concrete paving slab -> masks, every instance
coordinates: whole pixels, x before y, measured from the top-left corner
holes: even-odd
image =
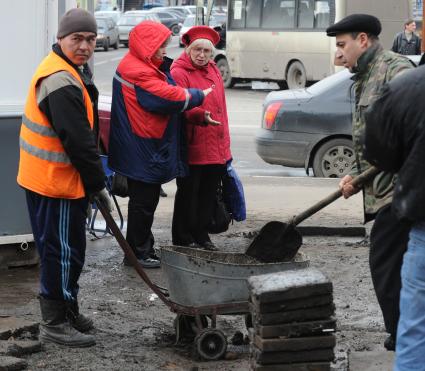
[[[24,360],[19,358],[7,356],[0,356],[0,371],[9,371],[22,370],[27,368],[27,362]]]
[[[38,352],[42,350],[42,346],[39,341],[25,340],[0,340],[0,354],[17,357],[27,354]]]
[[[11,316],[6,316],[4,317],[0,317],[0,340],[6,340],[13,336],[16,337],[25,332],[28,332],[32,334],[38,334],[38,322],[29,321],[24,319]]]
[[[350,371],[391,371],[393,368],[394,356],[394,352],[390,352],[382,350],[383,351],[355,352],[350,352],[349,359]]]

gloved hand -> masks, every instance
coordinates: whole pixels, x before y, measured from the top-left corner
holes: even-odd
[[[112,210],[112,204],[107,190],[105,189],[107,188],[103,188],[103,189],[93,194],[92,195],[90,198],[91,202],[94,202],[95,200],[96,199],[100,201],[107,209],[110,213]]]

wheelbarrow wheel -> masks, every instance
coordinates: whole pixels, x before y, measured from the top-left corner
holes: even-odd
[[[180,342],[189,343],[193,341],[200,329],[197,328],[195,317],[187,315],[178,314],[174,320],[174,326],[176,337],[176,344]],[[203,329],[208,327],[208,321],[206,315],[201,315],[200,318],[202,325]]]
[[[227,340],[223,332],[217,329],[203,329],[195,338],[194,345],[195,347],[196,355],[203,360],[212,361],[220,359],[224,356],[227,348]]]

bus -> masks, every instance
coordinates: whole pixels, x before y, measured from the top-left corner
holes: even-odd
[[[335,39],[326,36],[325,29],[347,15],[355,13],[365,13],[375,15],[381,20],[383,28],[380,38],[385,48],[390,48],[395,34],[403,29],[403,22],[412,16],[412,0],[387,0],[383,1],[361,0],[228,0],[228,19],[225,51],[219,51],[214,58],[222,74],[226,87],[232,87],[237,81],[276,81],[280,88],[304,88],[308,82],[317,81],[335,72],[335,68],[333,64],[335,48]]]

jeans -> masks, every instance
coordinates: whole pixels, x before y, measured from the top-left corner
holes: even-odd
[[[404,256],[401,275],[402,279],[402,287],[400,295],[400,316],[397,333],[395,371],[425,370],[425,222],[418,222],[412,226],[409,237],[408,249]]]

